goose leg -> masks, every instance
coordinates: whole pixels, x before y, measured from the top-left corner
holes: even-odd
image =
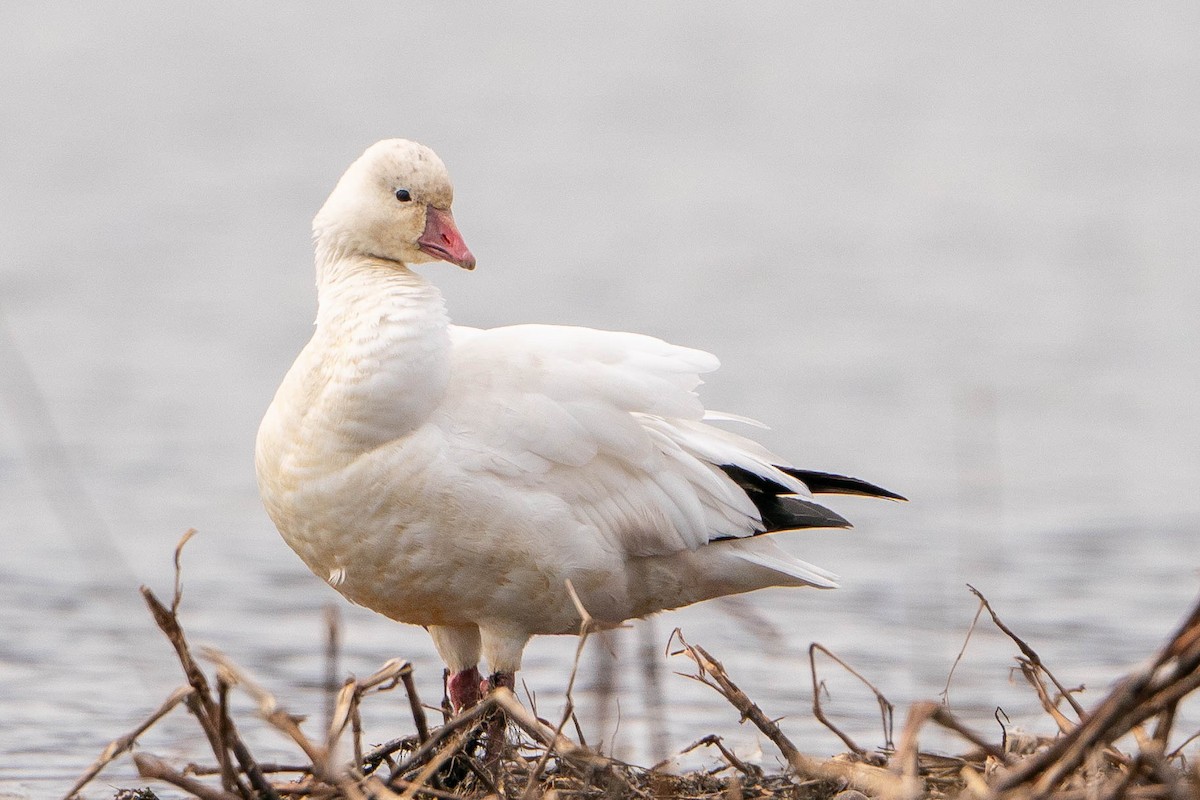
[[[428,630],[442,659],[450,673],[446,687],[453,713],[458,713],[478,703],[481,697],[480,686],[480,674],[476,666],[480,657],[480,632],[476,626],[429,626]]]
[[[523,650],[530,637],[528,633],[510,628],[483,626],[479,629],[481,640],[481,651],[492,672],[490,678],[481,689],[485,692],[503,687],[511,690],[515,688],[515,673],[520,667]],[[507,718],[501,710],[495,709],[488,719],[485,726],[487,741],[485,760],[493,769],[497,767],[504,749]]]
[[[476,666],[472,666],[466,669],[451,673],[447,682],[447,689],[453,713],[458,713],[477,704],[481,698],[481,676]]]
[[[503,751],[506,740],[507,718],[502,710],[495,708],[490,713],[486,722],[486,745],[484,763],[494,768],[498,763]],[[493,689],[502,687],[515,690],[515,672],[497,672],[492,674],[490,678],[480,683],[480,690],[485,693]]]

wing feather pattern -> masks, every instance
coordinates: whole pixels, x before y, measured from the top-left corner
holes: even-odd
[[[462,329],[455,331],[450,383],[439,415],[454,458],[468,469],[500,475],[514,491],[549,493],[563,502],[582,523],[592,526],[616,548],[632,557],[669,555],[724,540],[745,539],[764,532],[803,527],[849,527],[845,519],[814,501],[804,476],[754,441],[705,423],[705,411],[695,392],[702,374],[718,368],[715,356],[642,335],[558,326],[523,325],[488,330]],[[832,585],[833,575],[793,558],[776,547],[733,545],[739,558],[815,585]],[[847,491],[861,487],[824,481],[820,488]],[[730,415],[709,414],[709,418],[744,420]]]

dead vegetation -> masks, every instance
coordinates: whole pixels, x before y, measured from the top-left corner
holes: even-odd
[[[672,775],[664,762],[646,769],[609,758],[587,747],[575,723],[570,684],[565,713],[553,724],[530,712],[507,688],[492,692],[481,704],[454,717],[442,706],[443,725],[430,727],[407,661],[392,660],[364,680],[349,678],[331,693],[326,728],[315,735],[244,670],[212,648],[200,653],[214,668],[212,682],[195,659],[177,616],[181,598],[179,558],[188,533],[176,549],[174,595],[167,607],[146,587],[141,591],[156,622],[174,648],[186,679],[140,726],[112,742],[65,796],[74,799],[110,762],[136,749],[138,737],[182,703],[198,723],[215,759],[210,763],[178,765],[138,748],[131,756],[142,778],[163,781],[201,800],[391,800],[501,797],[516,800],[543,798],[755,798],[820,799],[957,797],[984,800],[1102,800],[1200,797],[1200,773],[1182,752],[1200,733],[1183,738],[1174,730],[1178,705],[1200,686],[1200,603],[1147,665],[1123,678],[1094,710],[1085,710],[1030,646],[1005,625],[981,593],[976,622],[984,611],[1018,649],[1017,667],[1059,732],[1052,737],[1006,736],[998,743],[963,725],[942,702],[913,703],[895,745],[892,741],[893,706],[868,680],[819,644],[810,647],[815,717],[843,740],[850,752],[830,760],[803,755],[768,715],[738,687],[718,660],[674,631],[671,654],[691,661],[690,677],[712,688],[777,747],[788,768],[772,775],[741,759],[715,735],[704,736],[681,752],[714,747],[726,764],[718,769]],[[816,655],[820,651],[865,684],[877,697],[887,746],[882,751],[867,751],[827,719],[821,707]],[[229,693],[236,689],[252,698],[261,717],[295,744],[302,755],[295,764],[259,763],[246,746],[230,713]],[[416,733],[365,749],[360,708],[372,696],[400,688],[406,693]],[[965,754],[952,758],[921,751],[918,737],[930,724],[947,729],[966,744]],[[508,738],[498,759],[485,758],[488,722],[501,713],[508,721]],[[119,790],[118,800],[152,800],[153,789]],[[331,624],[328,664],[336,663],[336,628]],[[592,628],[582,607],[581,651]],[[578,741],[564,733],[571,724]]]

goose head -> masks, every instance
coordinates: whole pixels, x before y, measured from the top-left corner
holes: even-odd
[[[445,165],[433,151],[423,145],[403,139],[387,139],[372,145],[348,168],[314,219],[313,230],[318,252],[335,257],[357,256],[402,265],[409,265],[439,260],[455,264],[469,270],[475,267],[475,259],[458,230],[451,212],[453,191]]]

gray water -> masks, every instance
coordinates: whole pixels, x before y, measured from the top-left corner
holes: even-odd
[[[807,467],[856,473],[911,496],[908,505],[838,501],[857,530],[787,535],[788,548],[844,576],[839,592],[774,591],[661,616],[645,636],[661,654],[673,626],[710,650],[808,753],[838,753],[843,745],[811,719],[806,647],[818,640],[864,671],[898,706],[939,695],[977,605],[964,586],[974,583],[1068,685],[1086,683],[1085,703],[1149,653],[1186,611],[1197,589],[1196,529],[1200,526],[1200,201],[1200,11],[1193,3],[969,8],[909,3],[828,8],[798,3],[552,4],[363,3],[349,10],[284,3],[175,6],[125,2],[6,4],[0,12],[0,211],[0,797],[58,796],[111,739],[134,727],[183,678],[136,595],[141,582],[169,595],[171,550],[185,528],[201,530],[185,552],[183,622],[195,642],[215,645],[255,673],[293,710],[320,714],[322,609],[338,598],[283,545],[258,504],[251,467],[253,433],[278,380],[308,335],[314,312],[308,221],[344,167],[372,140],[399,134],[431,144],[449,164],[457,186],[456,217],[481,266],[473,273],[430,266],[458,322],[485,326],[534,320],[636,330],[716,352],[725,364],[703,389],[708,404],[769,422],[763,441]],[[1030,692],[1008,677],[1014,646],[981,625],[949,690],[952,707],[992,736],[997,705],[1019,726],[1044,727]],[[647,762],[657,758],[633,660],[639,637],[625,631],[616,641],[619,712],[594,699],[604,648],[582,664],[585,726],[618,753]],[[423,697],[436,702],[441,671],[426,635],[342,604],[347,669],[363,676],[392,656],[414,660]],[[759,740],[714,693],[671,673],[688,665],[660,655],[670,748],[714,731],[748,754]],[[524,675],[545,716],[557,715],[575,642],[547,639],[531,645]],[[829,669],[832,715],[868,747],[883,744],[872,701]],[[144,748],[180,760],[202,756],[190,722],[180,713],[142,738]],[[402,701],[379,703],[367,723],[374,741],[409,731]],[[89,796],[138,783],[127,760],[103,775]],[[274,733],[248,723],[257,748],[282,758],[293,751]]]

